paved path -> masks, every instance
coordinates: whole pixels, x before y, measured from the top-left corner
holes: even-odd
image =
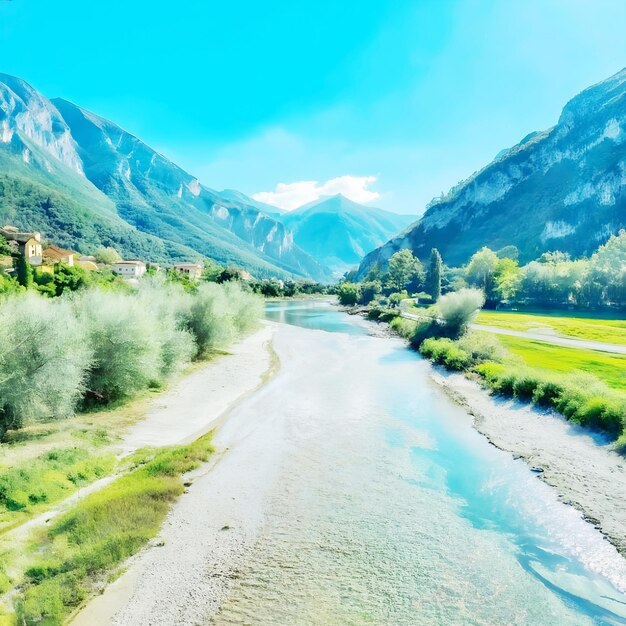
[[[534,331],[517,331],[503,328],[480,324],[471,324],[470,327],[475,330],[516,337],[570,348],[599,351],[608,353],[626,355],[626,345],[616,344],[566,337],[558,335],[546,334]],[[400,316],[417,321],[426,319],[426,316],[422,316],[410,313],[402,310]]]
[[[487,325],[477,324],[472,324],[471,328],[492,333],[517,337],[568,347],[606,352],[610,353],[626,355],[626,345],[615,344],[595,341],[542,333],[534,331],[516,331]]]

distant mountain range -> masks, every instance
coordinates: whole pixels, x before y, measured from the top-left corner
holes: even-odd
[[[305,276],[320,280],[330,279],[330,272],[296,244],[290,231],[277,218],[281,210],[263,206],[236,191],[217,192],[203,186],[191,175],[115,124],[62,99],[49,100],[21,79],[0,73],[0,222],[37,230],[58,244],[88,253],[101,244],[115,246],[126,256],[158,261],[191,260],[203,255],[222,263],[233,263],[245,267],[258,276]]]
[[[283,224],[292,231],[296,244],[334,272],[337,277],[357,266],[365,254],[382,244],[395,234],[417,219],[416,216],[402,215],[358,204],[339,194],[312,202],[279,217]]]
[[[546,131],[532,133],[512,148],[503,151],[487,166],[450,190],[446,195],[431,202],[422,218],[413,226],[372,252],[363,261],[357,274],[362,278],[376,262],[383,268],[394,251],[409,248],[422,260],[427,259],[432,247],[438,248],[447,264],[460,265],[484,244],[495,250],[512,244],[519,248],[522,261],[528,261],[546,251],[559,250],[578,256],[589,254],[626,224],[626,68],[610,78],[583,91],[565,106],[557,124]]]

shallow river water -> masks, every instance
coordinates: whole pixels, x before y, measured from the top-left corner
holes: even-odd
[[[610,544],[573,509],[559,502],[554,492],[522,463],[493,447],[472,428],[470,415],[449,400],[429,378],[429,365],[397,339],[369,337],[367,322],[344,314],[324,302],[293,302],[268,304],[267,318],[284,323],[275,335],[275,348],[283,366],[277,376],[239,409],[241,416],[263,415],[278,425],[286,452],[269,499],[263,529],[229,597],[211,623],[299,626],[490,624],[551,625],[626,624],[626,564]]]

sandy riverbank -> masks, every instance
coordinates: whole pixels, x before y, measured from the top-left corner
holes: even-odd
[[[191,484],[169,515],[158,538],[126,564],[126,571],[100,595],[90,601],[71,622],[73,626],[91,626],[145,624],[201,623],[207,609],[216,609],[224,598],[236,567],[256,535],[262,521],[260,499],[265,487],[271,483],[278,435],[271,440],[250,438],[250,445],[224,452],[228,444],[221,434],[216,439],[218,451],[210,463],[188,477]],[[231,410],[260,388],[277,371],[278,363],[271,344],[276,325],[266,322],[262,329],[232,347],[229,353],[183,379],[159,400],[147,417],[127,433],[121,448],[129,451],[144,445],[171,445],[191,441],[217,426]],[[237,470],[243,466],[251,468],[245,481]],[[246,428],[239,428],[234,438],[245,437]],[[177,563],[177,568],[165,567],[163,563]]]
[[[491,396],[475,382],[460,374],[434,370],[432,377],[451,396],[474,416],[474,426],[495,446],[525,460],[537,473],[538,477],[554,488],[562,501],[575,507],[586,519],[597,527],[622,555],[626,556],[626,459],[610,450],[610,443],[601,437],[570,423],[553,412],[539,410],[532,406],[515,401]]]

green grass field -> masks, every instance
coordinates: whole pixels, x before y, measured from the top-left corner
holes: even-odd
[[[516,331],[529,331],[527,330],[553,332],[559,335],[595,341],[626,345],[626,320],[600,318],[555,314],[541,314],[514,312],[487,311],[481,311],[477,318],[476,323],[498,327]]]
[[[182,475],[196,468],[208,459],[213,450],[210,433],[188,445],[166,447],[155,450],[146,449],[138,451],[129,457],[130,471],[103,488],[83,499],[35,536],[30,544],[20,551],[20,559],[24,567],[23,575],[11,580],[0,560],[0,594],[15,585],[17,593],[13,597],[16,615],[6,612],[0,615],[0,624],[12,624],[61,626],[73,612],[93,595],[101,590],[123,561],[134,554],[159,532],[163,521],[172,504],[184,491]]]
[[[605,382],[613,388],[626,393],[626,357],[602,352],[557,346],[537,341],[500,335],[498,339],[512,354],[524,361],[528,366],[535,367],[548,371],[569,372],[580,370],[592,374]]]

